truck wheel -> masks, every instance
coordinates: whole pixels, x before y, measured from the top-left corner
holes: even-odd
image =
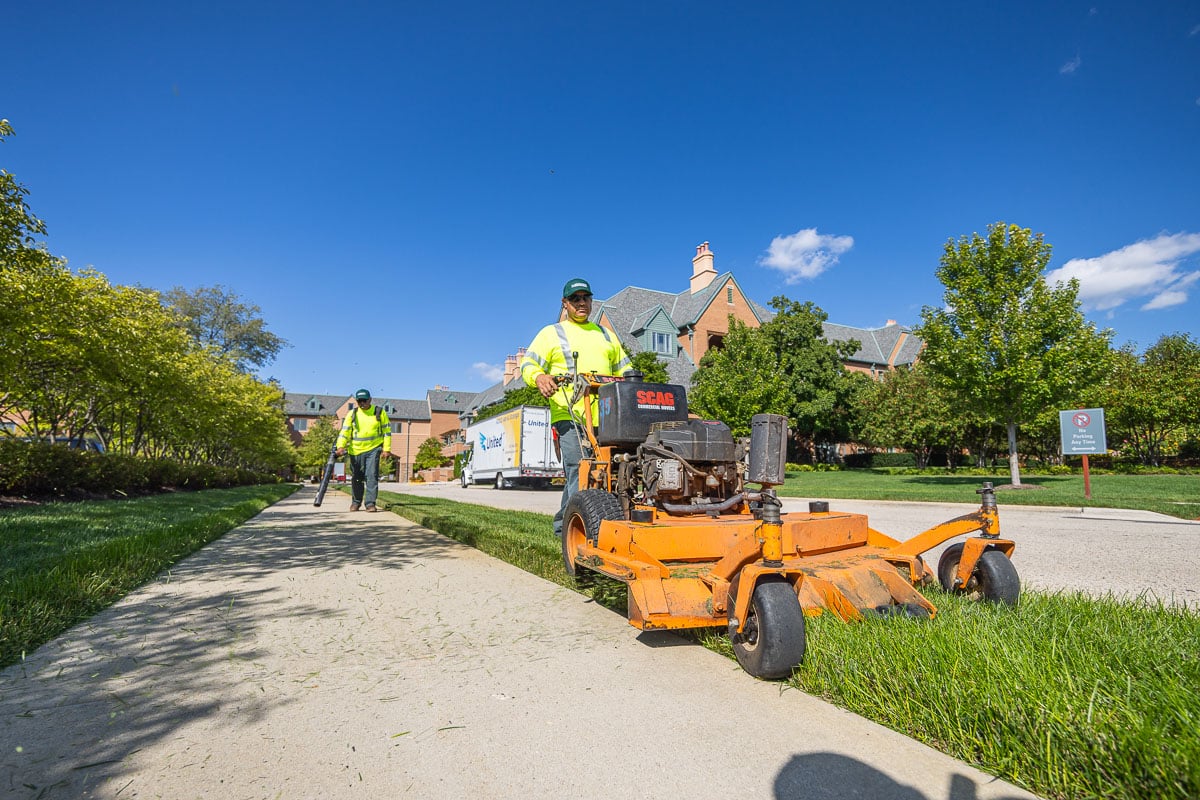
[[[461,485],[464,489],[468,488],[472,485],[473,481],[470,480],[468,472],[464,471],[460,473],[460,479]]]
[[[564,514],[562,536],[562,549],[564,566],[569,577],[578,580],[584,570],[575,563],[575,556],[579,546],[588,540],[594,545],[598,540],[600,524],[603,520],[619,520],[624,519],[620,501],[614,494],[601,490],[588,489],[576,492],[568,501]]]
[[[771,680],[787,678],[803,659],[806,647],[805,619],[795,588],[782,577],[770,575],[762,577],[755,587],[743,631],[739,634],[733,621],[729,625],[729,635],[737,660],[746,672],[756,678]]]
[[[965,544],[960,542],[950,546],[943,552],[938,564],[938,577],[943,589],[949,592],[965,595],[974,600],[984,600],[1011,605],[1016,605],[1020,592],[1020,583],[1018,574],[1010,559],[1001,551],[990,548],[983,552],[966,586],[954,587],[955,577]]]
[[[506,488],[506,482],[502,473],[497,473],[494,488],[498,490],[502,490]]]

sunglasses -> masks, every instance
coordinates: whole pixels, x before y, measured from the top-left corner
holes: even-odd
[[[592,295],[588,294],[586,295],[573,295],[567,298],[566,297],[567,302],[574,304],[580,304],[592,301]]]

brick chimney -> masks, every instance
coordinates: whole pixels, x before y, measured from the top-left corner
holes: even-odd
[[[717,275],[714,266],[714,255],[709,247],[709,242],[705,242],[696,247],[696,255],[693,259],[693,272],[690,283],[691,293],[696,293],[707,287]]]
[[[503,384],[507,384],[517,376],[519,365],[525,354],[527,348],[520,347],[515,355],[510,355],[506,356],[503,375]]]

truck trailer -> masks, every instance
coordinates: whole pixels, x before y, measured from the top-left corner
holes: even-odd
[[[464,488],[477,484],[490,484],[499,490],[521,486],[539,488],[561,483],[564,477],[562,463],[555,450],[550,419],[550,409],[543,407],[521,406],[475,423],[468,427],[465,438],[471,445],[470,456],[462,466],[461,483]]]

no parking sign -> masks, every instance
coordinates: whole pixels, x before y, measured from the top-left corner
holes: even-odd
[[[1063,455],[1076,455],[1105,454],[1107,450],[1105,426],[1103,409],[1076,409],[1059,412],[1062,450]]]

